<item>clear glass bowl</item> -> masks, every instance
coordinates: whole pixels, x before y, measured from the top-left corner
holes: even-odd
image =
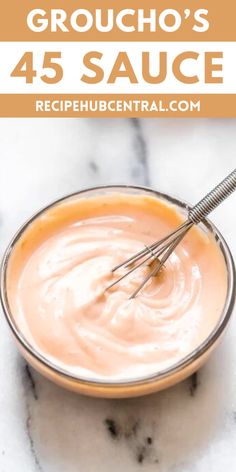
[[[58,367],[36,350],[28,341],[20,331],[11,312],[8,299],[6,280],[9,260],[16,244],[20,239],[25,230],[40,216],[54,206],[59,205],[65,201],[83,198],[87,198],[114,193],[150,195],[166,202],[176,207],[180,213],[187,217],[189,206],[184,202],[165,194],[147,188],[131,186],[120,186],[116,185],[92,188],[67,196],[54,202],[31,217],[17,232],[7,248],[2,261],[0,280],[0,293],[2,306],[8,323],[13,333],[21,353],[34,368],[54,382],[66,388],[82,394],[101,397],[116,398],[139,396],[155,392],[171,386],[182,380],[198,370],[201,365],[205,362],[218,343],[230,319],[235,301],[235,271],[233,259],[225,240],[217,229],[210,221],[206,220],[200,225],[203,231],[212,233],[219,246],[224,258],[228,276],[227,294],[224,307],[219,321],[207,339],[192,352],[179,362],[164,370],[139,378],[121,381],[97,380],[74,375]]]

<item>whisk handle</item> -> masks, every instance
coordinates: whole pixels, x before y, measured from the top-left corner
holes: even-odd
[[[209,213],[213,210],[222,202],[233,192],[236,190],[236,168],[230,174],[211,191],[201,200],[189,211],[188,218],[192,223],[196,224],[203,220]]]

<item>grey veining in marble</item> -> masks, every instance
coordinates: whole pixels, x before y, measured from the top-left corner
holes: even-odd
[[[0,472],[116,472],[135,472],[141,470],[148,472],[219,472],[236,469],[236,369],[235,316],[221,346],[199,373],[167,391],[143,398],[124,400],[107,400],[87,398],[64,391],[37,374],[19,355],[5,321],[1,315],[0,322]],[[0,254],[18,226],[35,211],[57,197],[90,186],[119,183],[146,185],[176,195],[194,203],[210,188],[236,166],[236,120],[178,120],[166,119],[160,120],[52,119],[1,119],[0,126]],[[212,216],[236,255],[235,196],[231,196]]]

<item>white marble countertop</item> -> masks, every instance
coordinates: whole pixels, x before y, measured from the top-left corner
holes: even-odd
[[[141,470],[148,472],[219,472],[236,470],[236,367],[235,316],[221,345],[207,364],[196,376],[166,391],[144,398],[124,400],[105,400],[82,397],[63,390],[45,379],[28,367],[18,352],[3,316],[0,317],[0,472],[135,472]],[[112,183],[127,183],[147,185],[176,195],[193,203],[236,165],[236,120],[203,120],[167,119],[163,120],[49,119],[33,120],[1,119],[0,127],[0,253],[19,225],[33,212],[56,197],[89,186]],[[212,216],[236,256],[235,196],[231,196]]]

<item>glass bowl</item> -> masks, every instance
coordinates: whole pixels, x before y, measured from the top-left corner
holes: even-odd
[[[219,246],[224,258],[228,276],[227,283],[227,293],[224,308],[217,324],[209,336],[193,351],[180,361],[165,369],[142,377],[119,381],[102,380],[73,375],[67,371],[57,366],[34,348],[20,331],[11,312],[9,304],[6,284],[8,264],[15,246],[20,240],[26,229],[39,217],[53,207],[66,201],[70,201],[114,193],[149,195],[174,206],[186,219],[189,208],[188,204],[173,197],[148,188],[131,186],[121,186],[115,185],[87,189],[64,197],[50,204],[31,217],[17,232],[7,248],[2,261],[0,279],[0,293],[2,306],[7,320],[21,353],[30,364],[43,375],[58,384],[72,391],[92,396],[112,398],[133,397],[152,393],[169,387],[184,379],[197,371],[208,358],[219,342],[231,316],[235,300],[235,271],[233,259],[225,240],[217,229],[208,219],[200,225],[203,231],[212,233]]]

